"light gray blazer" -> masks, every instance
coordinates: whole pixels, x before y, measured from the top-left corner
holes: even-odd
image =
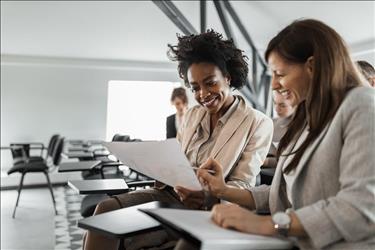
[[[364,87],[359,87],[350,91],[344,100],[330,124],[324,129],[316,140],[306,150],[300,161],[295,174],[295,181],[291,189],[291,193],[293,208],[309,237],[297,240],[300,249],[375,249],[375,89]],[[286,157],[280,157],[273,181],[271,186],[262,186],[249,189],[254,197],[257,211],[269,212],[284,211],[291,206],[287,200],[285,181],[281,171]]]

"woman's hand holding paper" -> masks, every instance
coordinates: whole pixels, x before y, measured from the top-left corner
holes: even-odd
[[[179,196],[182,203],[187,207],[193,209],[198,209],[202,207],[204,203],[204,197],[205,199],[204,191],[193,191],[180,186],[176,186],[174,190]]]

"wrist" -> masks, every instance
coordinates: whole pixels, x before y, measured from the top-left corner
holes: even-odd
[[[231,191],[229,191],[230,187],[229,186],[225,184],[223,188],[222,188],[220,192],[217,193],[217,198],[222,199],[226,199],[224,198],[228,197],[228,193]]]
[[[270,236],[274,236],[278,234],[276,229],[274,228],[274,224],[271,216],[261,216],[264,217],[264,223],[262,223],[263,227],[261,229],[261,234],[263,235]]]

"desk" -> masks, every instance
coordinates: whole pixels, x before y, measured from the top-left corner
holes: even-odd
[[[101,163],[101,161],[95,160],[93,161],[84,161],[76,162],[62,163],[59,165],[58,172],[64,172],[81,171],[90,170],[97,166]]]
[[[104,194],[102,193],[111,194],[117,194],[126,192],[129,188],[124,179],[100,179],[98,180],[84,180],[72,181],[68,181],[69,186],[80,194]]]
[[[89,230],[101,233],[110,236],[118,238],[130,237],[130,236],[159,229],[161,228],[161,224],[147,215],[142,212],[138,211],[138,209],[149,209],[165,207],[182,207],[178,205],[173,205],[166,203],[155,201],[153,202],[145,203],[140,205],[134,206],[113,211],[86,218],[82,220],[78,221],[78,227]]]
[[[94,156],[95,155],[91,152],[86,152],[81,151],[77,152],[68,152],[62,153],[63,156],[67,158],[93,158]]]

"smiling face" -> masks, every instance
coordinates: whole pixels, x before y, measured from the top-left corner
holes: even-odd
[[[307,94],[308,90],[312,77],[312,71],[310,66],[311,62],[309,60],[308,62],[299,64],[295,63],[291,63],[282,58],[277,52],[271,52],[268,58],[268,62],[272,73],[272,89],[278,91],[292,106],[296,106],[300,103],[306,99]]]
[[[233,97],[230,89],[230,78],[223,75],[222,71],[216,65],[209,63],[193,63],[189,68],[187,73],[188,81],[194,94],[196,101],[201,105],[207,109],[210,114],[223,114],[233,101]]]
[[[281,95],[278,91],[274,91],[273,96],[274,105],[276,113],[277,113],[278,117],[287,117],[291,115],[294,111],[294,109],[292,105],[290,105],[289,101],[286,100],[283,95]]]

